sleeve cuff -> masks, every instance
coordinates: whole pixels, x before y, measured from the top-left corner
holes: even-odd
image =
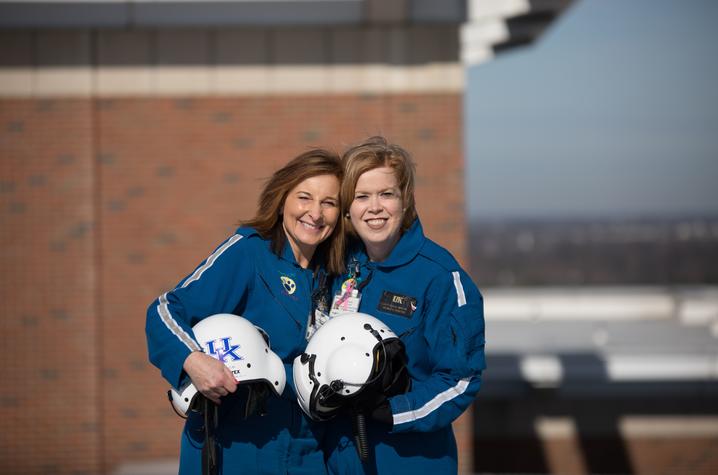
[[[391,429],[393,426],[393,416],[390,405],[387,400],[381,404],[372,410],[371,417],[375,420],[382,423],[388,425]]]

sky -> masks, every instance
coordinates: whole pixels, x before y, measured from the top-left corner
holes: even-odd
[[[505,52],[489,62],[469,68],[465,103],[467,171],[467,212],[471,218],[682,216],[701,214],[718,215],[718,0],[578,0],[532,45]]]

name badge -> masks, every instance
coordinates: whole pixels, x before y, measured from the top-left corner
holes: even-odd
[[[361,296],[358,291],[355,289],[348,294],[344,293],[344,294],[339,293],[334,296],[330,312],[330,316],[332,317],[348,313],[354,313],[358,311],[361,300]]]
[[[416,298],[398,294],[385,290],[382,294],[377,309],[381,311],[409,318],[412,316],[417,307],[416,302]]]

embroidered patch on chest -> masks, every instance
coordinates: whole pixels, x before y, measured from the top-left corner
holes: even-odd
[[[390,313],[404,317],[411,318],[411,317],[416,309],[416,298],[398,294],[384,290],[382,293],[377,309],[386,313]]]
[[[282,275],[280,278],[284,289],[287,293],[287,294],[292,295],[296,290],[296,284],[292,278],[285,276]]]

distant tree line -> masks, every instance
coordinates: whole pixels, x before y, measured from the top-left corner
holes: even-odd
[[[652,218],[631,219],[575,220],[477,220],[470,225],[469,247],[471,274],[481,286],[597,285],[685,285],[718,284],[718,216],[668,219]]]

